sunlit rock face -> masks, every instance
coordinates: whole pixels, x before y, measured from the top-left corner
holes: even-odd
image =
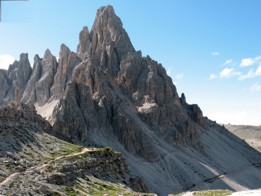
[[[204,117],[202,112],[197,104],[189,105],[186,101],[185,95],[178,96],[175,86],[162,65],[148,56],[144,57],[141,52],[135,50],[126,32],[120,19],[110,5],[98,9],[93,27],[89,30],[86,26],[80,33],[78,47],[75,53],[62,43],[58,62],[48,49],[43,58],[35,56],[33,68],[31,68],[26,54],[22,54],[19,62],[14,62],[7,71],[0,71],[0,103],[5,104],[12,102],[21,102],[34,104],[38,113],[51,122],[53,135],[68,141],[86,146],[109,146],[123,153],[130,170],[141,178],[150,192],[154,192],[163,195],[194,189],[223,188],[230,189],[259,188],[261,177],[260,169],[253,165],[261,161],[260,154],[222,127]],[[231,172],[241,168],[249,168],[240,174]],[[247,171],[254,175],[246,181],[244,177]],[[224,178],[214,178],[223,174]],[[239,183],[243,186],[234,186]]]

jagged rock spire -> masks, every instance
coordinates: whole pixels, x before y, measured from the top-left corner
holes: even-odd
[[[88,53],[91,47],[91,42],[88,28],[86,25],[84,28],[83,26],[83,30],[80,32],[79,39],[79,43],[77,49],[77,53],[79,57],[83,58],[88,55]]]
[[[94,24],[90,33],[89,32],[87,27],[84,27],[80,34],[80,39],[77,51],[78,56],[84,59],[91,55],[95,55],[97,59],[100,60],[104,51],[109,50],[110,45],[113,45],[113,49],[117,55],[119,60],[126,56],[129,52],[134,52],[134,48],[132,45],[128,35],[124,28],[120,18],[116,15],[112,6],[105,6],[98,9],[95,20]]]
[[[66,84],[70,81],[73,71],[73,70],[77,64],[78,65],[81,62],[78,56],[73,52],[64,44],[62,44],[60,49],[59,60],[59,66],[57,67],[57,71],[54,78],[54,83],[51,89],[51,93],[53,97],[53,98],[57,99],[61,97],[66,87]]]

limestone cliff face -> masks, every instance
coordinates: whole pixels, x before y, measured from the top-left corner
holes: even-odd
[[[66,87],[65,95],[57,107],[54,112],[56,120],[54,124],[55,130],[59,130],[57,134],[70,140],[84,142],[86,145],[97,144],[94,138],[98,133],[103,134],[113,133],[124,147],[130,152],[141,156],[150,161],[155,161],[159,159],[160,155],[154,145],[154,141],[149,139],[151,132],[168,143],[172,145],[179,143],[191,143],[198,138],[196,126],[184,110],[181,104],[174,85],[163,67],[149,57],[142,57],[141,52],[136,52],[133,47],[126,32],[123,28],[120,19],[116,16],[112,7],[108,6],[99,9],[91,32],[85,27],[80,34],[80,42],[78,46],[78,55],[84,60],[74,68],[70,83]]]
[[[57,68],[57,72],[54,77],[54,83],[51,89],[51,93],[54,99],[59,99],[64,93],[67,83],[70,81],[73,70],[77,64],[78,65],[80,62],[80,60],[75,53],[71,52],[69,48],[66,45],[62,44],[61,47],[59,57],[59,65]]]
[[[207,127],[206,124],[205,120],[203,116],[203,113],[197,104],[194,104],[190,105],[186,102],[186,98],[183,92],[180,99],[181,104],[185,111],[192,120],[197,123],[201,126],[205,128]]]
[[[80,33],[77,53],[72,52],[66,45],[62,44],[59,56],[59,62],[47,49],[42,59],[37,54],[34,59],[33,69],[31,69],[27,54],[21,54],[20,62],[14,62],[7,71],[1,71],[0,83],[3,89],[0,94],[1,102],[5,104],[13,101],[34,104],[42,106],[54,100],[59,100],[53,111],[50,116],[54,125],[54,135],[70,141],[83,143],[85,145],[101,145],[97,139],[97,135],[113,135],[128,152],[142,157],[152,162],[160,159],[161,155],[154,143],[167,143],[173,146],[181,144],[191,144],[197,142],[199,135],[199,127],[205,127],[204,117],[198,106],[184,103],[180,100],[175,87],[163,66],[149,57],[143,57],[140,51],[135,51],[119,17],[115,13],[111,6],[105,6],[98,10],[93,26],[90,32],[86,26]],[[156,139],[151,139],[153,133]]]
[[[12,65],[11,64],[8,70],[8,74],[9,82],[10,86],[6,95],[4,99],[8,102],[13,101],[19,101],[22,97],[24,90],[26,87],[26,85],[31,75],[32,71],[28,58],[28,54],[23,53],[20,55],[20,59],[19,61],[15,61]]]
[[[26,54],[22,54],[20,60],[11,65],[8,71],[0,70],[0,103],[5,104],[15,101],[35,104],[38,113],[47,118],[53,123],[52,134],[68,141],[85,146],[109,146],[123,153],[132,171],[144,180],[150,191],[164,195],[203,186],[213,175],[229,173],[240,167],[254,167],[251,163],[261,161],[260,154],[251,149],[243,142],[231,135],[223,128],[204,117],[202,111],[196,104],[192,105],[187,104],[184,93],[179,97],[172,81],[161,64],[153,60],[149,56],[143,57],[141,52],[134,49],[121,21],[111,6],[105,6],[98,10],[92,30],[84,27],[80,34],[78,47],[76,54],[62,43],[58,62],[48,49],[43,58],[36,56],[32,70]],[[210,187],[218,188],[235,187],[227,181],[220,179],[216,185]],[[261,175],[256,168],[252,168],[254,177],[248,181],[255,185]],[[239,180],[234,180],[247,187],[252,185]],[[164,182],[161,188],[157,182]],[[223,154],[230,159],[222,158]]]
[[[21,102],[34,104],[35,103],[43,104],[47,102],[50,99],[51,95],[51,88],[54,82],[54,77],[57,69],[57,65],[56,58],[51,54],[50,50],[46,50],[45,55],[44,53],[44,57],[42,60],[37,54],[34,59],[34,63],[32,73],[29,80],[23,93],[23,98],[22,96]]]
[[[0,89],[1,87],[0,96],[0,104],[4,103],[3,102],[3,98],[4,99],[9,89],[9,83],[8,74],[6,70],[0,70]]]
[[[134,53],[134,48],[131,43],[127,33],[124,29],[120,18],[115,15],[114,9],[110,6],[105,6],[98,9],[94,24],[90,33],[89,32],[87,27],[84,27],[80,35],[80,41],[78,47],[77,53],[83,60],[89,58],[99,63],[102,69],[109,74],[115,75],[119,71],[119,67],[121,60],[125,58],[128,53]]]

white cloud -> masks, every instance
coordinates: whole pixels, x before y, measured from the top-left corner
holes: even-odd
[[[256,75],[259,76],[261,75],[261,64],[256,70]]]
[[[229,59],[225,61],[224,64],[225,65],[231,64],[233,61],[233,59]]]
[[[259,84],[255,84],[251,86],[250,89],[251,92],[257,92],[261,91],[261,85]]]
[[[220,73],[220,77],[223,78],[228,78],[236,76],[241,75],[241,73],[236,71],[232,68],[227,68],[223,69]]]
[[[240,67],[245,67],[252,66],[253,65],[261,62],[261,56],[256,56],[258,57],[250,58],[245,58],[241,60]]]
[[[221,54],[218,52],[211,52],[211,55],[214,56],[219,56]]]
[[[240,75],[239,79],[242,80],[250,78],[254,78],[260,76],[261,76],[261,65],[257,67],[256,71],[252,70],[254,69],[250,69],[246,75]]]
[[[241,62],[240,66],[243,67],[250,66],[254,64],[254,60],[250,58],[244,58],[246,59],[242,59]]]
[[[6,54],[2,54],[4,55],[0,55],[0,69],[5,69],[7,70],[10,64],[12,64],[15,60],[15,58],[10,55]]]
[[[215,80],[217,77],[217,75],[215,74],[211,74],[209,78],[209,80]]]

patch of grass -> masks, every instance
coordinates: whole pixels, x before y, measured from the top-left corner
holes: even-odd
[[[10,189],[14,188],[14,186],[18,184],[19,180],[16,178],[14,181],[9,184],[9,188],[12,188]]]
[[[14,169],[12,164],[10,163],[9,163],[5,165],[6,169],[10,171],[14,171],[12,170]]]
[[[66,194],[68,195],[66,196],[77,196],[77,192],[72,188],[74,187],[65,187],[65,189],[64,189]]]
[[[34,155],[30,152],[24,152],[24,154],[33,159],[34,159]]]
[[[194,192],[193,195],[196,196],[227,196],[232,194],[232,191],[226,190],[204,190],[206,191],[202,191]]]
[[[54,196],[61,196],[61,194],[57,192],[52,192],[51,195]]]
[[[15,182],[13,182],[9,184],[9,188],[13,188],[15,184]]]
[[[91,186],[90,191],[89,190],[90,195],[95,196],[99,196],[104,194],[113,195],[119,195],[130,196],[134,196],[132,195],[136,193],[131,191],[130,191],[126,189],[115,184],[115,185],[110,183],[102,182],[95,182],[92,184],[88,184]]]
[[[81,152],[84,147],[68,143],[67,143],[65,144],[64,144],[61,146],[59,151],[53,152],[51,154],[52,157],[55,158],[60,156],[64,156],[69,155],[75,153]]]

